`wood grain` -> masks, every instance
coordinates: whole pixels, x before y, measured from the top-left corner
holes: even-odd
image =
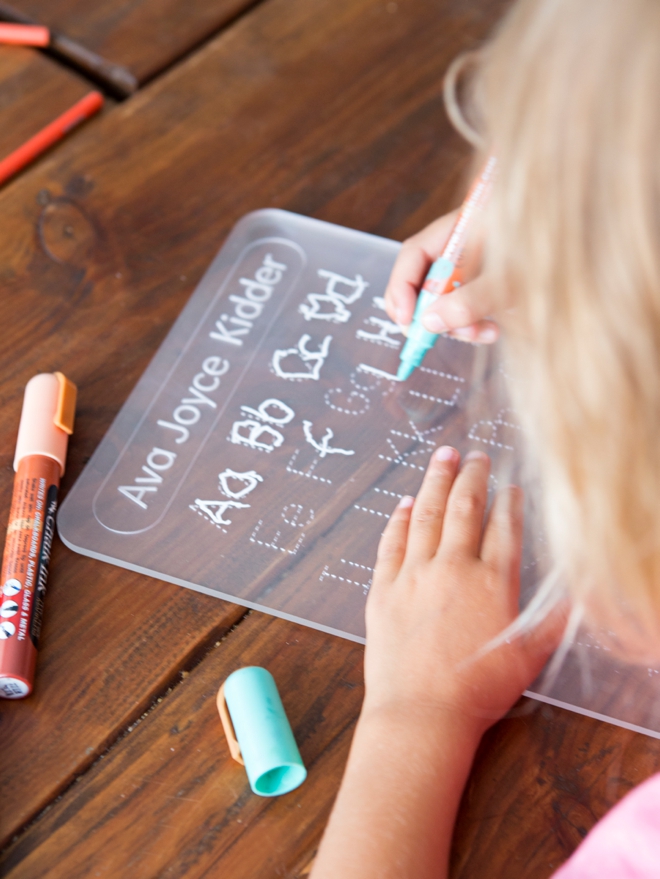
[[[37,50],[18,46],[0,46],[0,159],[4,158],[84,96],[92,88],[84,79],[58,65]]]
[[[10,463],[23,385],[35,371],[63,368],[80,386],[80,409],[64,491],[79,472],[235,220],[250,209],[274,205],[391,237],[404,237],[454,204],[468,153],[442,116],[440,78],[453,53],[480,40],[507,5],[503,2],[329,0],[268,0],[171,72],[82,132],[1,194],[0,317],[13,333],[0,354],[1,504],[9,508]],[[223,603],[77,556],[58,546],[54,554],[37,690],[32,700],[2,705],[3,762],[5,833],[13,833],[77,777],[82,777],[7,850],[3,866],[14,877],[93,875],[89,864],[112,868],[108,875],[158,875],[165,862],[179,876],[200,876],[219,866],[231,878],[301,874],[313,855],[339,779],[360,700],[360,648],[315,632],[251,614],[125,737],[118,737],[242,612]],[[546,877],[608,806],[657,767],[655,741],[546,706],[529,715],[501,722],[484,740],[459,817],[452,864],[455,877]],[[311,773],[301,790],[275,802],[249,796],[242,770],[228,762],[211,698],[223,675],[247,661],[268,665],[275,672]],[[115,740],[103,761],[88,767]]]
[[[0,196],[3,230],[0,246],[1,318],[12,327],[12,344],[1,351],[3,408],[0,420],[0,448],[5,449],[2,491],[7,509],[12,476],[9,470],[22,390],[32,373],[62,368],[80,385],[80,407],[63,490],[79,472],[232,224],[245,212],[270,203],[385,234],[404,235],[450,206],[467,152],[441,115],[440,79],[452,53],[480,38],[503,6],[493,2],[469,11],[450,3],[431,7],[419,0],[393,13],[374,1],[300,0],[265,4],[184,64],[85,130]],[[233,620],[236,611],[190,593],[74,556],[60,548],[54,553],[37,693],[32,701],[2,705],[2,722],[16,744],[3,754],[6,798],[4,837],[15,832],[74,778],[153,698],[200,643]],[[402,56],[398,71],[393,70],[392,57]]]
[[[123,99],[137,90],[139,83],[132,73],[120,65],[108,61],[79,43],[51,28],[49,45],[43,50],[48,56],[81,73],[92,82],[102,86],[109,94]],[[32,17],[20,11],[4,0],[0,0],[0,20],[24,24],[39,24]]]
[[[507,718],[490,730],[482,741],[459,812],[452,853],[451,879],[467,879],[523,877],[527,879],[547,879],[573,851],[596,822],[631,789],[660,768],[660,754],[656,740],[551,706],[523,699]]]
[[[1,750],[0,761],[3,795],[0,805],[0,838],[3,844],[90,766],[106,748],[147,710],[187,668],[196,662],[205,649],[223,637],[244,612],[242,608],[128,572],[99,573],[101,563],[76,558],[59,544],[54,550],[34,695],[30,699],[1,704],[0,722],[3,741],[12,745]],[[5,486],[12,479],[4,467],[2,499],[8,498]]]
[[[88,772],[0,861],[2,876],[40,877],[127,876],[227,876],[233,879],[264,879],[297,874],[318,844],[340,778],[362,696],[362,647],[261,614],[252,614],[114,749]],[[233,670],[246,664],[267,667],[275,678],[309,775],[301,787],[286,796],[269,799],[252,795],[244,768],[231,759],[214,702],[219,685]]]
[[[77,475],[233,222],[246,211],[271,203],[384,233],[416,227],[449,205],[465,152],[440,114],[440,78],[452,52],[482,36],[490,20],[481,13],[454,13],[450,5],[444,18],[420,1],[393,16],[380,3],[300,1],[266,4],[183,65],[85,130],[0,197],[3,220],[1,280],[8,294],[0,303],[2,320],[13,327],[12,344],[1,352],[3,403],[0,439],[6,462],[2,489],[7,509],[12,475],[8,469],[23,388],[32,373],[63,368],[80,387],[80,408],[64,488]],[[54,554],[37,694],[33,700],[2,706],[3,724],[17,744],[3,755],[7,793],[3,836],[13,833],[70,782],[161,689],[200,642],[232,622],[237,612],[209,599],[81,559],[59,548]],[[404,45],[417,47],[396,76],[391,67],[391,57]],[[492,18],[502,7],[492,3]]]
[[[252,613],[248,618],[67,793],[0,860],[2,875],[17,878],[130,874],[188,876],[227,875],[237,879],[303,875],[314,853],[339,784],[362,694],[362,648],[298,626]],[[547,879],[605,811],[636,783],[658,767],[658,757],[644,737],[622,731],[614,738],[611,727],[552,707],[524,703],[518,714],[499,723],[484,739],[462,805],[456,831],[451,875],[456,879],[481,877]],[[231,761],[217,715],[215,696],[219,685],[235,668],[252,664],[264,666],[275,675],[309,775],[302,787],[283,798],[261,799],[251,794],[243,768]]]
[[[135,89],[130,77],[140,84],[153,77],[221,29],[260,0],[149,0],[106,0],[91,3],[86,0],[12,0],[11,7],[20,14],[54,29],[59,35],[91,51],[128,72],[129,76],[120,77],[121,71],[104,70],[96,64],[97,74],[109,76],[110,84],[122,88],[126,95]],[[67,46],[63,44],[59,48],[67,55]],[[75,50],[71,60],[76,61]]]

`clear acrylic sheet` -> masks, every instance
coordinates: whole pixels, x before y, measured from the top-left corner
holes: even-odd
[[[404,336],[384,313],[383,292],[400,244],[275,209],[248,214],[237,224],[63,504],[58,517],[60,536],[70,548],[88,555],[360,642],[364,641],[364,609],[380,534],[399,497],[417,492],[431,452],[437,445],[452,444],[464,454],[474,448],[486,450],[493,460],[492,491],[504,479],[519,478],[520,432],[508,407],[498,353],[442,337],[407,383],[393,381]],[[583,633],[550,688],[535,687],[528,695],[660,737],[658,670],[626,666],[613,659],[605,646]],[[528,528],[523,565],[523,594],[528,596],[541,576],[542,545]]]

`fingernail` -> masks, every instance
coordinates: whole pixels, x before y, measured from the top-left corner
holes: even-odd
[[[397,508],[402,509],[411,508],[414,503],[414,497],[410,496],[403,496],[397,504]]]
[[[498,338],[499,333],[497,329],[493,327],[486,327],[479,332],[477,339],[480,343],[489,344],[494,343]]]
[[[455,329],[452,333],[453,337],[459,340],[467,342],[474,342],[477,338],[477,334],[475,330],[472,326]]]
[[[422,322],[425,329],[430,332],[435,333],[440,333],[448,330],[446,325],[436,312],[426,313],[422,318]]]
[[[454,459],[458,453],[453,447],[449,446],[441,446],[435,451],[433,456],[436,461],[446,461]]]
[[[464,459],[465,461],[472,460],[483,460],[488,459],[489,456],[484,452],[479,450],[472,450],[466,455]]]

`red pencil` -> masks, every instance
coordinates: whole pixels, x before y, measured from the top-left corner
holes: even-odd
[[[67,134],[70,130],[100,110],[103,104],[103,97],[99,91],[92,91],[52,122],[46,126],[29,140],[0,162],[0,185],[31,162],[52,145]]]
[[[0,21],[0,43],[9,44],[40,46],[48,46],[50,41],[50,33],[47,27],[35,25],[11,24]]]

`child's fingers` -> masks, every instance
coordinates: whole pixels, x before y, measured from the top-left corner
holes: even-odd
[[[453,291],[438,297],[425,311],[422,320],[424,327],[429,331],[435,333],[467,328],[477,325],[497,309],[492,284],[482,276],[479,275],[472,280],[468,281]],[[483,326],[497,329],[493,321],[489,321]],[[494,341],[498,337],[494,334],[493,337],[477,341]],[[466,339],[471,342],[478,339]]]
[[[484,452],[472,451],[466,457],[462,467],[453,485],[448,499],[442,535],[441,549],[443,553],[478,556],[481,543],[483,521],[487,500],[487,486],[490,467],[490,459]]]
[[[435,555],[443,528],[443,520],[448,497],[455,478],[460,457],[456,450],[448,446],[442,446],[433,453],[422,484],[413,508],[408,538],[407,554],[414,559],[430,559]]]
[[[392,271],[385,294],[385,304],[387,313],[392,320],[401,326],[408,326],[412,321],[418,293],[430,263],[423,251],[409,247],[404,244]]]
[[[509,486],[498,493],[490,513],[484,534],[481,551],[481,558],[491,569],[495,570],[508,582],[518,582],[522,550],[523,528],[523,491],[516,486]],[[511,597],[517,606],[518,595],[512,595]]]
[[[393,581],[400,569],[405,555],[411,511],[414,503],[414,498],[404,495],[390,517],[381,537],[378,547],[376,565],[374,571],[374,578],[383,579],[389,582]]]
[[[498,325],[494,321],[488,320],[482,320],[469,326],[447,331],[446,335],[461,341],[482,344],[490,344],[496,342],[500,333]]]
[[[456,218],[456,211],[438,219],[404,242],[395,262],[385,293],[385,302],[387,311],[392,320],[404,326],[411,322],[419,290],[431,264],[440,254],[448,238]]]

